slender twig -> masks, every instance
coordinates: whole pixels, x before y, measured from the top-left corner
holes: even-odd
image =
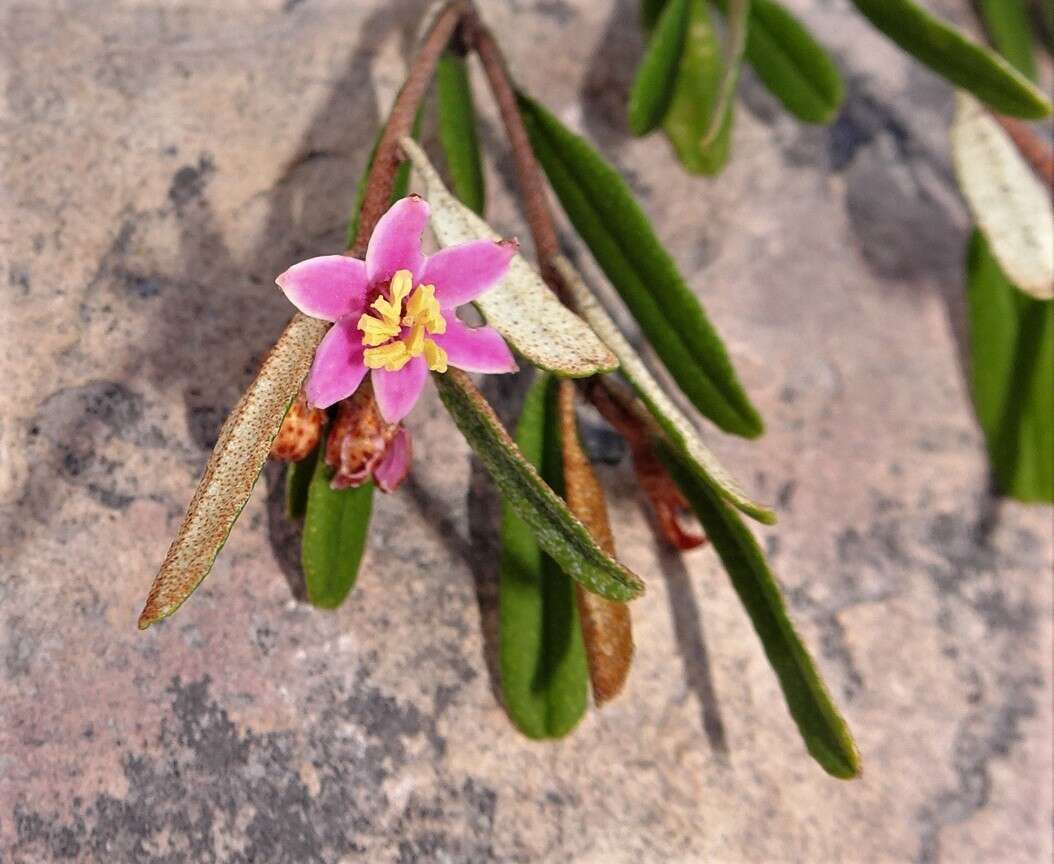
[[[529,140],[517,103],[515,90],[507,70],[503,56],[492,34],[474,11],[465,18],[466,41],[477,51],[508,138],[514,159],[517,178],[527,221],[545,280],[567,302],[559,277],[552,268],[551,259],[561,251],[555,224],[546,196],[544,180]]]
[[[428,33],[422,42],[409,72],[392,108],[377,147],[367,179],[356,237],[347,253],[360,258],[364,253],[367,243],[379,219],[388,208],[395,173],[402,159],[398,144],[400,138],[410,133],[415,116],[432,80],[439,58],[454,35],[461,20],[472,11],[469,0],[453,0],[438,13]]]
[[[1054,149],[1046,142],[1025,122],[993,111],[992,115],[1009,136],[1033,170],[1050,190],[1054,191]]]

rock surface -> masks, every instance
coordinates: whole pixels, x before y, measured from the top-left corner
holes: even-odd
[[[494,492],[430,393],[412,418],[416,473],[403,492],[379,500],[361,584],[341,611],[321,613],[295,601],[297,538],[280,516],[280,472],[268,470],[204,587],[172,620],[143,634],[134,627],[140,604],[191,494],[221,421],[291,311],[271,280],[295,259],[336,250],[378,120],[401,78],[421,4],[316,0],[83,4],[22,0],[0,10],[4,86],[1,373],[6,401],[0,437],[0,862],[426,862],[1030,862],[1051,860],[1051,511],[994,501],[964,378],[961,264],[968,225],[946,158],[951,91],[878,38],[844,3],[790,3],[836,53],[848,84],[847,106],[832,128],[805,128],[784,115],[750,74],[741,86],[733,163],[718,181],[686,179],[660,137],[631,141],[622,130],[623,98],[641,45],[630,0],[529,0],[485,5],[523,85],[596,141],[627,176],[710,311],[769,427],[753,444],[713,435],[715,448],[759,496],[779,503],[781,524],[761,532],[803,631],[855,731],[866,767],[851,785],[827,778],[805,755],[753,632],[710,550],[677,558],[657,549],[626,463],[603,467],[621,556],[650,583],[634,610],[639,655],[626,693],[559,744],[531,744],[509,726],[493,690]],[[525,238],[511,195],[510,163],[490,103],[482,94],[493,222]],[[508,418],[523,386],[489,381],[488,392]],[[964,16],[966,3],[943,2],[942,12]]]

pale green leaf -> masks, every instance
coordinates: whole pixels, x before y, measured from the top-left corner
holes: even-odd
[[[516,350],[536,366],[569,377],[585,377],[615,368],[618,361],[582,320],[566,308],[522,256],[518,254],[513,257],[506,275],[499,283],[476,300],[475,304],[490,326],[494,327]],[[444,247],[480,239],[502,239],[491,227],[450,193],[420,147],[405,137],[400,143],[423,181],[431,210],[431,224],[439,242]]]
[[[966,93],[959,92],[957,99],[956,113],[951,132],[953,158],[960,185],[973,216],[1010,281],[1022,290],[1040,299],[1054,298],[1054,207],[1049,189],[1039,180],[1010,137],[982,105]]]

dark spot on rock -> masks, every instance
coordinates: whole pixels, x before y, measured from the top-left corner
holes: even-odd
[[[200,197],[209,178],[215,169],[211,155],[203,154],[199,159],[197,165],[185,165],[178,169],[173,178],[168,195],[170,200],[179,208]]]
[[[190,409],[189,425],[192,438],[197,445],[203,449],[210,450],[215,446],[221,427],[229,412],[227,408],[215,406],[195,406]]]

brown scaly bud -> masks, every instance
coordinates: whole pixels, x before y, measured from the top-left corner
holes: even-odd
[[[374,397],[371,384],[366,380],[352,396],[339,403],[337,415],[327,439],[325,455],[326,464],[335,470],[330,486],[336,490],[360,486],[369,479],[382,462],[391,443],[399,431],[399,424],[389,424],[382,417]]]
[[[318,409],[308,407],[304,393],[301,391],[286,414],[277,436],[272,443],[269,455],[272,459],[283,461],[300,461],[307,457],[318,445],[325,416],[324,412]]]

